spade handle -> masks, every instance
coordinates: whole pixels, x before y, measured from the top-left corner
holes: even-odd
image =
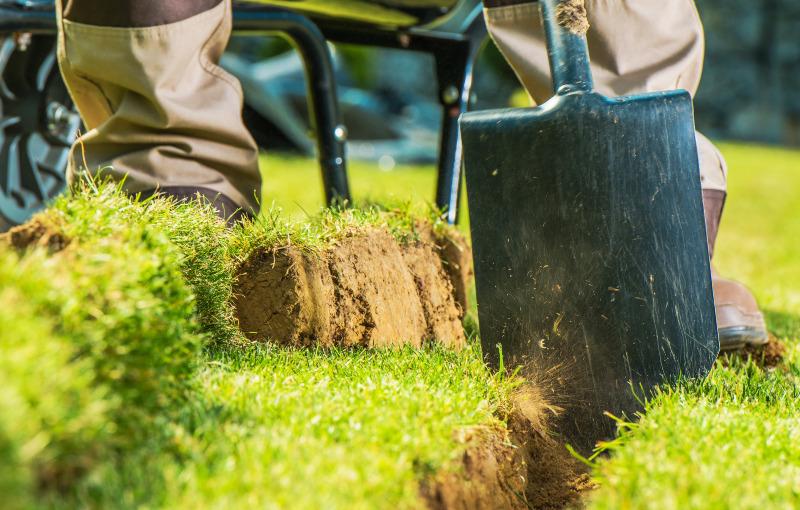
[[[539,0],[547,44],[548,53],[553,83],[553,89],[556,94],[565,94],[578,91],[590,92],[593,88],[593,83],[587,44],[585,34],[575,33],[560,23],[559,18],[559,5],[565,0]]]

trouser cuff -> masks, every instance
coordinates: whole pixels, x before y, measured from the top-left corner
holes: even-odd
[[[257,195],[261,186],[257,147],[242,119],[243,94],[239,82],[217,65],[232,30],[231,0],[225,0],[216,7],[181,21],[165,25],[139,28],[106,27],[77,23],[59,17],[60,28],[58,57],[64,79],[88,130],[78,141],[73,149],[69,167],[69,178],[73,182],[81,171],[98,171],[124,182],[126,191],[133,193],[159,188],[176,187],[205,188],[228,197],[246,210],[258,210]]]

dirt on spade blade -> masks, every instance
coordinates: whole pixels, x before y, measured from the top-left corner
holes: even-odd
[[[563,443],[549,433],[549,420],[559,411],[546,403],[537,392],[530,389],[515,396],[513,408],[507,419],[507,430],[477,430],[463,440],[472,444],[463,455],[455,469],[437,475],[423,482],[420,493],[427,507],[432,510],[533,509],[556,509],[580,507],[585,494],[595,488],[585,465],[570,455]]]
[[[241,329],[251,340],[269,339],[284,345],[307,346],[354,346],[377,347],[407,344],[419,346],[432,339],[448,347],[460,348],[466,341],[461,321],[466,303],[460,302],[452,281],[467,280],[444,261],[440,245],[426,235],[401,243],[386,230],[375,227],[351,232],[329,247],[313,251],[304,250],[294,246],[268,247],[255,250],[239,268],[234,303]]]

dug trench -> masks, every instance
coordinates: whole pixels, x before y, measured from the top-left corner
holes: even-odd
[[[417,347],[435,341],[457,350],[466,344],[462,322],[472,268],[470,251],[463,236],[454,231],[437,232],[427,224],[417,222],[413,240],[400,241],[381,228],[354,230],[324,249],[309,250],[290,245],[263,247],[249,254],[239,268],[235,294],[235,307],[242,331],[253,340],[269,339],[288,346],[384,347],[408,344]],[[431,510],[484,509],[554,509],[577,505],[586,490],[593,488],[586,466],[570,455],[563,443],[550,433],[549,423],[558,410],[548,405],[534,387],[516,393],[506,415],[498,417],[508,426],[461,431],[455,439],[465,445],[464,453],[447,470],[425,477],[420,485],[420,498]]]
[[[506,417],[506,429],[478,430],[465,434],[469,446],[452,469],[430,477],[421,483],[420,495],[430,510],[482,509],[556,509],[580,507],[584,496],[596,487],[591,479],[588,467],[572,456],[557,436],[551,435],[549,423],[558,411],[547,403],[535,389],[528,387],[516,393],[512,399],[510,412]]]

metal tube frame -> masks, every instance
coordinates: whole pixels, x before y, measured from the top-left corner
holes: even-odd
[[[322,174],[323,185],[327,204],[346,203],[351,201],[345,158],[346,128],[343,124],[338,98],[332,57],[325,38],[316,24],[307,17],[288,10],[239,6],[234,12],[234,30],[240,34],[253,34],[261,32],[275,32],[287,38],[296,47],[305,65],[309,95],[309,107],[312,126],[316,135],[318,157]]]
[[[445,211],[447,221],[451,224],[457,223],[459,218],[459,207],[462,184],[462,158],[463,154],[460,130],[458,124],[460,115],[468,110],[472,85],[475,60],[486,35],[485,25],[481,24],[472,28],[472,33],[466,42],[445,51],[440,51],[435,54],[439,95],[443,108],[443,116],[436,193],[436,204]]]
[[[486,30],[481,16],[477,16],[460,32],[448,30],[408,29],[403,30],[346,23],[332,19],[320,27],[308,17],[286,9],[236,3],[234,11],[234,32],[240,34],[276,33],[289,39],[299,51],[306,67],[311,121],[316,133],[317,149],[327,204],[351,201],[345,155],[346,130],[342,122],[331,55],[327,40],[339,42],[418,51],[434,55],[440,103],[444,106],[435,201],[436,205],[446,211],[446,220],[451,223],[457,223],[462,179],[461,162],[462,153],[457,118],[468,109],[475,57],[486,39]],[[22,9],[18,7],[0,7],[0,33],[24,32],[53,34],[57,30],[53,9]]]
[[[414,30],[394,31],[333,23],[327,24],[321,27],[327,38],[333,41],[423,52],[434,55],[439,99],[443,109],[443,118],[440,139],[440,147],[435,195],[435,205],[445,212],[445,219],[453,225],[459,221],[460,199],[463,178],[461,139],[458,124],[459,115],[468,111],[475,61],[488,36],[483,17],[479,15],[474,17],[461,31]]]

